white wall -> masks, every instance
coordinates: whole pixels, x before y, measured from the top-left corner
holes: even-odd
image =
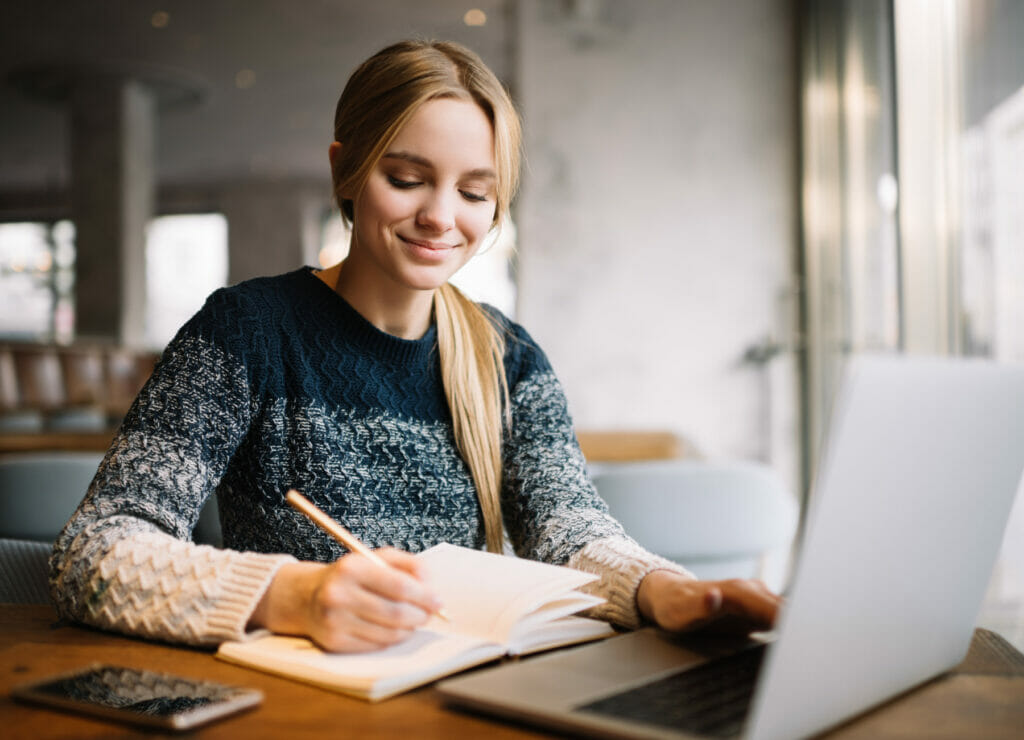
[[[666,428],[679,431],[710,456],[779,458],[784,469],[795,465],[795,381],[792,361],[776,360],[769,383],[763,371],[741,361],[748,346],[793,330],[781,295],[791,288],[797,236],[796,125],[796,55],[791,3],[779,0],[721,2],[661,0],[568,3],[529,0],[520,3],[518,95],[526,125],[526,166],[517,216],[520,249],[518,318],[544,347],[566,388],[577,426],[591,428]],[[596,12],[597,22],[566,17],[570,7]],[[769,439],[771,428],[789,440]]]

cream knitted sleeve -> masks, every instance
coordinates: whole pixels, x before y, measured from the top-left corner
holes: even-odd
[[[280,566],[295,560],[292,556],[234,552],[182,541],[163,533],[151,531],[137,531],[116,540],[93,564],[70,563],[52,580],[51,587],[58,609],[63,615],[97,627],[149,638],[195,645],[212,646],[224,641],[246,639],[246,622]]]
[[[579,570],[599,575],[600,579],[584,590],[604,598],[606,602],[587,611],[586,616],[607,621],[631,629],[641,626],[643,621],[638,610],[636,598],[637,589],[645,576],[655,570],[663,569],[673,571],[687,578],[696,578],[680,565],[647,551],[629,537],[607,537],[589,543],[570,558],[566,565]]]

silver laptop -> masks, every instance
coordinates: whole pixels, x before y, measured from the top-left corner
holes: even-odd
[[[800,554],[771,644],[737,652],[730,646],[645,629],[597,643],[479,671],[440,683],[446,703],[591,736],[659,738],[742,735],[753,738],[792,738],[810,735],[838,724],[957,665],[966,654],[1024,466],[1024,366],[1002,366],[983,361],[890,356],[858,358],[849,362],[812,494]],[[690,708],[731,694],[746,709],[737,715],[685,717]],[[731,664],[732,676],[719,677],[719,667]]]

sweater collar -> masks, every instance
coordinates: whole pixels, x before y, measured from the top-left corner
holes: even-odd
[[[428,360],[437,343],[436,323],[432,322],[424,336],[415,340],[409,340],[394,336],[377,328],[315,274],[314,268],[306,266],[297,272],[303,281],[303,290],[308,291],[314,299],[315,308],[337,326],[347,339],[372,355],[402,363],[416,363]]]

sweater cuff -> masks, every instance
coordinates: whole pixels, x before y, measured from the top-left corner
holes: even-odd
[[[182,541],[164,533],[146,532],[121,539],[101,562],[86,598],[87,610],[84,620],[96,626],[151,638],[202,646],[214,646],[224,641],[246,639],[246,624],[280,566],[296,560],[293,556],[235,552]]]
[[[637,590],[644,577],[655,570],[669,570],[687,578],[696,580],[695,576],[680,565],[648,551],[628,537],[614,537],[592,541],[570,558],[566,565],[573,568],[600,576],[599,580],[582,589],[606,599],[604,603],[587,611],[586,616],[604,620],[631,629],[639,628],[643,621],[637,606]]]
[[[220,581],[220,596],[206,616],[205,642],[216,643],[232,640],[246,640],[266,634],[266,630],[247,631],[246,627],[252,614],[281,566],[297,560],[289,555],[268,555],[248,552],[235,554]]]

